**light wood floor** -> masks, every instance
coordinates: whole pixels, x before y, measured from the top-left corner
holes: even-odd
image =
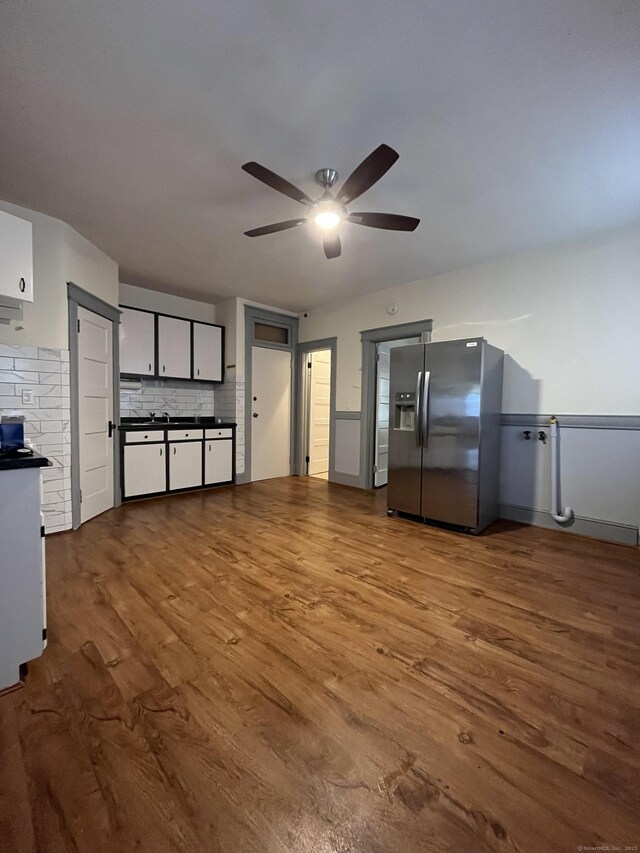
[[[330,485],[311,478],[293,478],[130,504],[47,541],[50,643],[44,657],[32,664],[26,688],[0,699],[0,849],[8,853],[74,851],[93,853],[221,851],[225,853],[398,853],[504,851],[551,853],[595,845],[640,844],[640,567],[637,550],[501,522],[479,539],[385,517],[383,496]]]

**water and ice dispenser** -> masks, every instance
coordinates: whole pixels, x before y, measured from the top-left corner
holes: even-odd
[[[393,426],[394,430],[407,431],[414,431],[416,414],[415,408],[416,402],[416,396],[415,392],[396,392],[394,399],[394,422]]]

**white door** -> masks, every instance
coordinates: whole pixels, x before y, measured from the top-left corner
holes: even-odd
[[[155,374],[155,316],[151,313],[134,309],[122,308],[119,336],[120,340],[120,372],[124,374],[131,374],[136,376],[151,375]]]
[[[212,485],[218,483],[226,483],[231,481],[233,477],[232,439],[222,439],[220,440],[205,440],[204,445],[204,485]]]
[[[374,447],[374,475],[373,479],[374,487],[386,486],[388,480],[389,427],[390,405],[389,391],[390,373],[390,350],[396,347],[419,343],[421,339],[417,336],[409,338],[379,343],[377,347],[376,396],[376,413]]]
[[[328,474],[329,470],[330,401],[331,379],[331,350],[322,350],[310,354],[309,361],[311,365],[309,387],[309,430],[308,453],[309,457],[308,470],[308,475]]]
[[[78,345],[79,433],[80,480],[81,498],[81,523],[112,507],[114,503],[114,459],[115,431],[109,437],[110,425],[114,418],[113,404],[112,322],[79,306],[78,311],[79,326]]]
[[[251,387],[252,401],[251,436],[251,480],[259,480],[286,476],[290,475],[291,431],[291,352],[254,346],[252,350],[252,366]]]
[[[191,378],[191,323],[187,320],[159,315],[158,320],[158,375],[173,378]]]
[[[193,322],[193,343],[194,367],[193,378],[202,380],[215,381],[221,381],[223,356],[222,349],[222,331],[220,327]]]
[[[374,487],[386,486],[388,479],[389,426],[389,392],[390,370],[390,349],[388,344],[378,344],[377,378],[376,383],[376,432],[374,462]]]
[[[166,460],[165,456],[166,448],[165,444],[137,444],[124,446],[124,493],[125,497],[159,493],[166,491]]]
[[[190,488],[203,485],[202,461],[203,445],[202,441],[188,441],[186,442],[174,442],[169,444],[169,489],[173,490]]]

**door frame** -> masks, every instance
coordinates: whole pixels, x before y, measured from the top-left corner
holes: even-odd
[[[293,473],[300,476],[306,475],[305,433],[308,429],[308,412],[306,411],[307,385],[304,363],[305,357],[316,351],[329,350],[331,354],[330,389],[330,420],[329,443],[329,482],[335,481],[335,443],[336,421],[337,367],[337,336],[311,341],[305,341],[298,344],[296,357],[297,367],[297,381],[295,397],[297,413],[298,433],[296,440],[295,469]]]
[[[116,446],[120,406],[119,343],[120,310],[114,306],[95,296],[72,282],[67,283],[69,337],[70,385],[71,476],[72,526],[76,530],[81,526],[80,473],[79,383],[78,344],[78,307],[80,306],[112,322],[113,400],[114,421],[116,425],[116,435],[114,439],[114,507],[121,505],[120,476],[120,454]]]
[[[298,383],[298,375],[296,354],[298,342],[298,316],[280,313],[252,305],[245,305],[245,428],[244,445],[245,463],[244,472],[236,477],[239,484],[251,482],[252,383],[252,350],[254,346],[291,352],[291,406],[290,429],[290,474],[296,473],[298,422],[296,391]],[[255,321],[268,325],[287,328],[289,340],[287,345],[255,339],[254,332]]]
[[[376,407],[376,378],[377,344],[394,340],[400,340],[406,337],[420,337],[422,343],[430,343],[433,323],[430,319],[416,321],[361,331],[362,353],[361,411],[360,428],[360,488],[373,489],[373,474]]]

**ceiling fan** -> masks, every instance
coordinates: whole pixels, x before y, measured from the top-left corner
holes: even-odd
[[[319,199],[315,200],[286,180],[258,163],[252,161],[241,166],[244,171],[276,190],[308,207],[308,212],[306,216],[261,227],[244,232],[248,237],[256,237],[304,225],[313,221],[322,231],[324,253],[329,260],[341,255],[341,243],[337,228],[342,221],[374,228],[402,231],[414,231],[420,220],[416,218],[394,214],[366,212],[350,212],[346,206],[364,193],[380,179],[399,158],[399,154],[388,145],[382,144],[369,155],[352,173],[335,195],[330,191],[338,179],[337,171],[330,168],[320,169],[315,176],[317,183],[324,188],[324,192]]]

